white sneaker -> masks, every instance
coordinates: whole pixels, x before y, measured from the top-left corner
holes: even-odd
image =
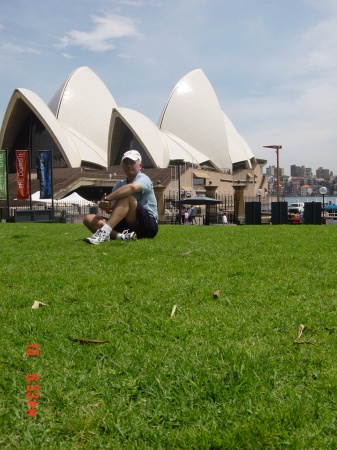
[[[110,239],[110,234],[106,231],[101,228],[102,229],[99,229],[90,237],[86,239],[87,241],[88,242],[95,245],[100,244],[106,241],[109,241]]]
[[[122,240],[126,241],[135,240],[133,241],[137,240],[137,236],[135,232],[129,232],[129,230],[125,230],[121,233],[122,235]]]

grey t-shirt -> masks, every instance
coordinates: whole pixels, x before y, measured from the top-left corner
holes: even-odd
[[[142,187],[142,191],[134,194],[137,201],[147,210],[151,217],[153,217],[157,222],[158,218],[157,203],[156,198],[154,193],[153,184],[149,177],[140,171],[132,181],[132,183],[139,183]],[[128,184],[128,179],[121,180],[123,181],[118,181],[111,191],[114,191],[124,185]]]

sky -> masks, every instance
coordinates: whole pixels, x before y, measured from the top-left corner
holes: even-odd
[[[156,123],[174,87],[180,79],[192,70],[201,69],[209,80],[223,110],[257,157],[268,160],[265,167],[276,164],[276,151],[262,147],[268,145],[282,145],[280,152],[280,166],[290,176],[290,164],[302,165],[315,171],[319,166],[337,173],[337,0],[57,0],[0,0],[0,124],[15,88],[25,88],[37,93],[47,104],[58,89],[76,68],[86,66],[93,70],[109,89],[118,106],[133,109],[143,114]]]

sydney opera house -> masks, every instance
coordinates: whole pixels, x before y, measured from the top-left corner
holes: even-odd
[[[76,169],[81,172],[117,171],[122,153],[129,149],[136,149],[142,154],[144,171],[156,169],[156,177],[162,179],[158,173],[162,170],[174,167],[177,160],[183,161],[185,179],[182,175],[182,184],[194,194],[205,184],[215,184],[224,195],[233,192],[232,184],[237,181],[246,183],[248,193],[252,197],[265,183],[262,168],[266,161],[255,158],[252,151],[221,108],[215,92],[202,70],[193,70],[183,77],[173,88],[156,124],[139,112],[118,105],[105,85],[89,67],[80,67],[74,71],[56,92],[48,104],[32,91],[22,88],[15,89],[6,109],[0,133],[0,148],[8,150],[9,172],[15,172],[15,150],[30,148],[34,162],[39,149],[53,149],[53,170]],[[166,194],[174,187],[172,179],[166,177]]]

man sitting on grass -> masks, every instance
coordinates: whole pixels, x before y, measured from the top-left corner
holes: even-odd
[[[107,217],[100,215],[89,214],[84,217],[83,223],[90,231],[94,233],[91,237],[87,238],[87,242],[94,244],[99,244],[111,239],[128,240],[135,240],[138,238],[154,238],[158,231],[158,216],[156,199],[153,188],[153,184],[148,176],[141,172],[142,166],[142,158],[138,151],[134,150],[130,150],[125,152],[122,158],[122,166],[127,178],[122,181],[118,181],[109,195],[104,194],[104,197],[97,206],[111,216]]]

